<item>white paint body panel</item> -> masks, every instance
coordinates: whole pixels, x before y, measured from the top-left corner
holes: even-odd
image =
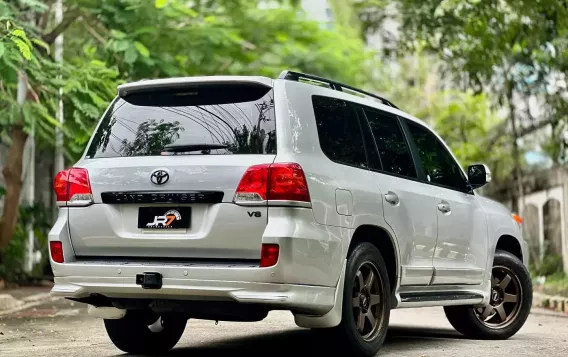
[[[376,173],[377,185],[383,193],[391,192],[397,195],[399,200],[398,204],[389,203],[383,198],[385,220],[396,235],[400,250],[399,254],[401,267],[401,285],[429,285],[434,271],[432,262],[437,236],[437,218],[435,208],[434,187],[425,184],[404,179]]]
[[[436,273],[432,284],[470,284],[474,285],[481,284],[483,280],[488,258],[487,251],[489,244],[487,233],[487,217],[476,196],[439,187],[436,197],[436,204],[444,202],[449,204],[451,210],[447,213],[443,213],[437,210],[438,224],[438,236],[433,263]],[[508,219],[512,220],[510,214]]]

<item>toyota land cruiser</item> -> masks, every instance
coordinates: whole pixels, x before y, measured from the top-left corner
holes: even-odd
[[[189,318],[234,321],[260,321],[272,310],[291,310],[298,326],[317,329],[354,355],[373,356],[385,340],[391,308],[443,306],[450,323],[465,336],[484,339],[507,339],[523,326],[531,307],[532,289],[527,267],[527,245],[521,236],[520,219],[501,205],[474,192],[492,179],[487,166],[478,163],[464,171],[441,138],[424,123],[405,113],[384,98],[340,83],[311,75],[287,71],[275,80],[263,77],[222,76],[145,80],[118,86],[118,94],[101,119],[81,159],[73,167],[59,173],[53,181],[60,213],[49,235],[50,257],[55,279],[52,294],[87,304],[90,315],[103,318],[109,337],[118,348],[129,353],[162,353],[176,346]]]

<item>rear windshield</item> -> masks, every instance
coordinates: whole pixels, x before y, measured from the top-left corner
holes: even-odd
[[[86,158],[100,158],[169,155],[218,155],[241,154],[276,154],[276,135],[273,90],[264,86],[248,84],[224,85],[196,85],[190,88],[155,90],[132,94],[115,100],[103,118],[87,151]]]

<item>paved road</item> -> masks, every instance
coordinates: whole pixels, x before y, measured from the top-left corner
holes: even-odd
[[[393,310],[389,334],[380,356],[411,356],[416,357],[429,356],[469,356],[474,357],[493,356],[531,356],[568,357],[568,317],[549,314],[544,311],[533,313],[525,326],[518,335],[507,341],[478,341],[463,339],[446,321],[442,310],[438,308]],[[7,316],[0,317],[0,356],[119,356],[123,354],[108,341],[102,321],[87,316],[85,306],[63,300],[56,300]],[[190,320],[183,338],[170,355],[175,356],[250,356],[320,356],[310,331],[297,328],[290,314],[283,312],[273,312],[261,323],[232,323],[220,322],[218,326],[209,321]]]

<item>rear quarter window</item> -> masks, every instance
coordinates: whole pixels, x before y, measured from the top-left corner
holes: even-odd
[[[101,158],[170,155],[221,155],[244,154],[276,154],[276,132],[273,89],[263,86],[250,84],[218,85],[199,84],[189,88],[158,90],[148,90],[114,100],[99,125],[86,152],[86,158]]]
[[[321,96],[312,96],[312,100],[315,116],[320,147],[325,155],[331,160],[341,164],[367,169],[368,165],[361,129],[355,110],[350,104],[342,100]]]

